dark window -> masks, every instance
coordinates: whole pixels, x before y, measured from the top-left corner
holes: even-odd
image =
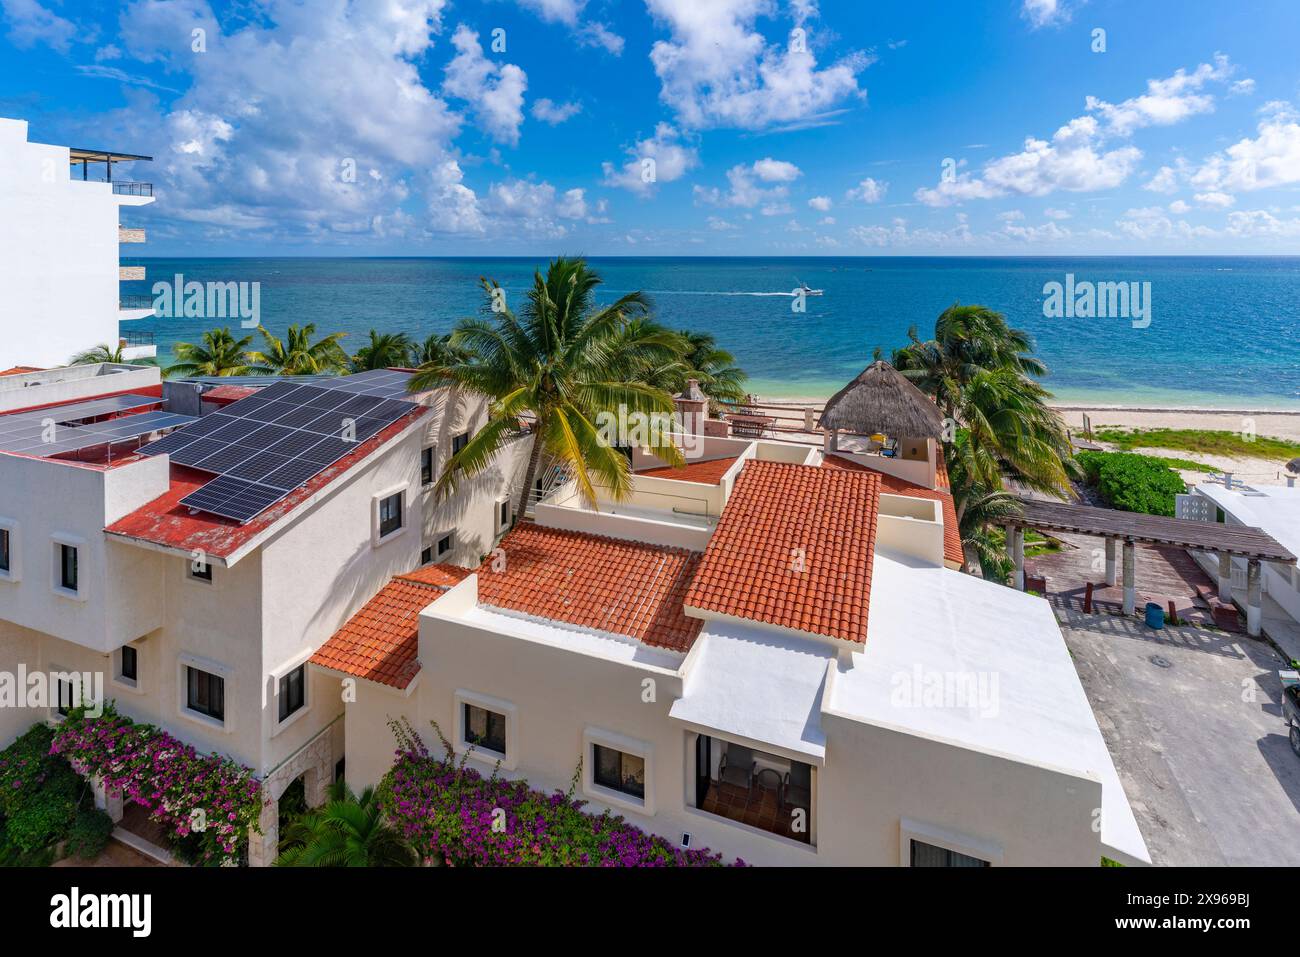
[[[334,779],[336,782],[345,780],[345,757],[341,757],[335,765],[334,774]]]
[[[510,521],[510,504],[508,500],[499,503],[499,527],[502,529],[508,528]]]
[[[470,437],[470,433],[466,432],[454,437],[452,444],[452,455],[458,454],[461,450],[465,448],[469,441]]]
[[[643,757],[629,754],[610,748],[595,743],[593,747],[594,783],[639,798],[644,798],[644,785],[645,763]]]
[[[281,677],[279,681],[279,720],[283,721],[305,705],[305,665],[301,665],[292,671]]]
[[[506,720],[504,715],[469,704],[464,704],[464,736],[467,743],[505,755],[506,749]]]
[[[187,666],[187,708],[220,721],[224,721],[224,681],[222,677],[205,672],[196,668]]]
[[[421,451],[421,484],[426,485],[433,483],[433,448],[426,448]]]
[[[71,680],[59,679],[57,682],[57,712],[62,716],[68,716],[72,707],[78,702],[74,702],[74,687]]]
[[[62,587],[75,592],[78,587],[78,549],[74,546],[60,543],[60,582]]]
[[[10,531],[6,529],[0,529],[0,571],[8,572],[10,569]]]
[[[208,582],[212,582],[212,566],[208,563],[197,561],[191,561],[189,565],[190,575],[192,578]]]
[[[446,554],[452,549],[453,541],[453,535],[449,533],[438,540],[437,544],[436,555],[440,558]]]
[[[432,546],[426,546],[421,550],[420,561],[421,565],[427,565],[433,562],[434,559]]]
[[[912,867],[990,867],[990,862],[913,839],[911,843],[910,861]]]
[[[380,537],[386,536],[396,531],[402,527],[402,496],[400,492],[383,499],[380,503],[379,513],[380,523]]]
[[[133,681],[137,680],[138,670],[138,664],[137,649],[129,646],[122,646],[121,652],[120,677]]]

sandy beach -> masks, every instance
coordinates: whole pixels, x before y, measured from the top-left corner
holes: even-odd
[[[1183,409],[1054,403],[1053,407],[1059,412],[1069,429],[1077,434],[1084,429],[1084,415],[1089,418],[1094,431],[1110,427],[1133,429],[1195,429],[1254,434],[1300,442],[1300,411],[1252,410]],[[1134,450],[1159,457],[1197,461],[1220,472],[1231,471],[1235,479],[1251,484],[1268,485],[1285,485],[1284,460],[1257,458],[1238,458],[1177,450],[1140,448]],[[760,398],[760,403],[791,407],[821,407],[828,397]],[[1207,473],[1191,470],[1179,470],[1184,479],[1193,483],[1207,480]]]

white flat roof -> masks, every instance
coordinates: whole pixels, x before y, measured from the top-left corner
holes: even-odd
[[[1097,775],[1102,784],[1102,844],[1149,862],[1146,847],[1052,610],[1044,600],[949,569],[928,567],[878,552],[874,561],[867,638],[863,651],[853,653],[854,667],[838,671],[828,708],[869,723],[880,724],[1041,765]]]
[[[836,658],[836,650],[829,644],[740,623],[711,621],[706,623],[694,645],[683,694],[671,707],[670,716],[693,725],[776,747],[821,763],[825,754],[825,738],[820,722],[822,691],[828,663]]]
[[[1246,492],[1235,489],[1229,490],[1218,484],[1202,483],[1196,487],[1197,492],[1206,496],[1245,525],[1262,529],[1295,555],[1300,555],[1300,487],[1294,488],[1282,486],[1257,486]]]

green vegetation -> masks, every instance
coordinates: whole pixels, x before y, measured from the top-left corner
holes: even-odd
[[[1081,452],[1075,457],[1084,470],[1086,482],[1095,488],[1108,505],[1120,510],[1173,517],[1176,495],[1186,493],[1186,484],[1162,459],[1133,453]]]
[[[75,855],[85,860],[91,860],[98,856],[106,847],[115,826],[111,818],[105,811],[93,807],[79,809],[68,837],[67,852],[69,856]]]
[[[1123,867],[1126,865],[1104,856],[1101,859],[1100,867]]]
[[[42,866],[52,862],[57,846],[72,835],[80,814],[93,811],[93,796],[87,782],[78,775],[64,758],[50,753],[55,731],[42,723],[33,726],[0,754],[0,865]]]
[[[1062,551],[1062,546],[1058,540],[1045,536],[1032,530],[1026,530],[1024,539],[1025,543],[1025,554],[1026,558]]]
[[[265,350],[248,352],[247,358],[254,370],[259,373],[285,375],[315,374],[346,371],[350,360],[339,341],[345,333],[335,333],[312,342],[316,327],[313,322],[303,326],[289,325],[284,341],[273,335],[265,327],[258,325],[258,331],[265,341]]]
[[[1121,452],[1139,448],[1159,448],[1232,457],[1251,457],[1285,461],[1300,455],[1300,442],[1262,436],[1248,438],[1236,432],[1196,429],[1127,429],[1115,428],[1095,431],[1095,439],[1115,445]]]
[[[275,862],[277,866],[336,867],[414,866],[417,862],[414,851],[398,829],[385,820],[373,787],[366,788],[359,796],[353,793],[342,780],[331,785],[329,801],[320,809],[305,811],[288,826],[280,853]]]

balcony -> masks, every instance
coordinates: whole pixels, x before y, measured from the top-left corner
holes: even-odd
[[[142,243],[146,242],[146,232],[144,228],[136,228],[121,226],[119,224],[119,243]]]
[[[119,321],[128,321],[151,317],[154,315],[154,302],[153,297],[146,295],[126,295],[119,297],[118,314]]]
[[[119,268],[119,279],[122,281],[134,281],[146,279],[146,267],[137,265],[121,265]]]
[[[112,182],[112,190],[115,195],[138,197],[153,197],[153,184],[140,182]]]
[[[156,357],[157,351],[154,334],[150,332],[130,332],[119,337],[119,342],[122,360],[127,362],[140,359]]]

